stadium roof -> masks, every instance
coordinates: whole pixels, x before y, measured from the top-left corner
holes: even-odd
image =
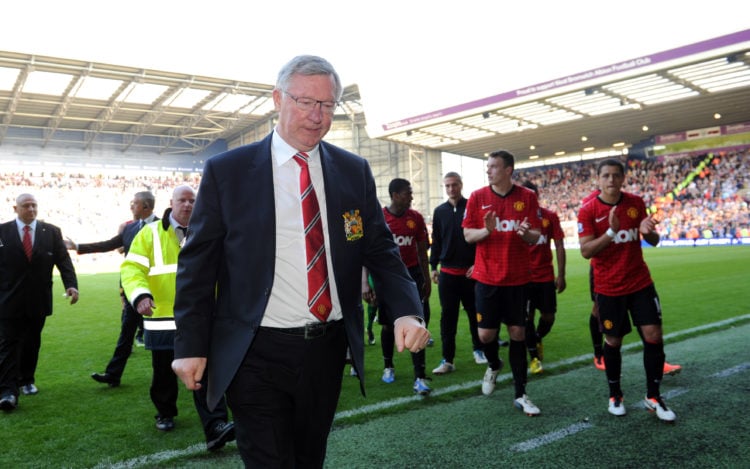
[[[606,66],[445,109],[383,125],[384,134],[380,137],[408,144],[436,149],[467,156],[484,157],[489,152],[503,148],[512,152],[520,161],[574,154],[578,155],[627,147],[660,135],[750,121],[750,29],[740,32]]]
[[[612,149],[615,144],[627,147],[664,134],[750,121],[750,29],[737,33],[603,67],[383,125],[384,134],[376,137],[478,158],[501,147],[512,151],[521,162],[535,156],[546,158]],[[162,154],[199,153],[218,140],[227,141],[255,127],[267,124],[274,114],[270,85],[28,54],[0,51],[0,143],[70,146],[86,150],[97,146],[123,151],[149,151]],[[339,114],[363,115],[357,85],[347,87]]]
[[[198,153],[220,139],[228,140],[252,127],[265,122],[273,115],[274,108],[271,96],[273,85],[230,80],[67,59],[0,51],[0,144],[6,143],[72,146],[86,150],[95,145],[113,148],[123,152],[141,150],[163,154],[178,153]],[[348,87],[345,91],[345,102],[339,112],[362,113],[357,88]]]

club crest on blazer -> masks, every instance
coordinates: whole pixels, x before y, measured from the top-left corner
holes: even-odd
[[[363,227],[359,209],[353,209],[343,213],[344,223],[344,227],[347,241],[355,241],[363,237]]]

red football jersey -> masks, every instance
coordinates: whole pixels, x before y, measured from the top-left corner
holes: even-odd
[[[541,216],[541,234],[536,244],[530,247],[531,253],[531,268],[532,282],[549,282],[555,279],[554,273],[552,247],[553,240],[564,240],[564,234],[557,213],[545,208],[540,208]]]
[[[621,296],[641,290],[652,283],[650,273],[643,257],[639,227],[642,220],[647,217],[645,203],[641,197],[623,191],[615,212],[621,224],[612,242],[590,260],[594,271],[594,291],[608,296]],[[601,237],[609,227],[609,213],[613,205],[607,204],[596,196],[580,208],[578,216],[578,226],[579,238],[587,236]]]
[[[528,284],[531,280],[531,259],[529,246],[516,232],[520,224],[526,219],[531,225],[532,229],[540,229],[540,214],[536,194],[527,188],[514,184],[510,192],[504,196],[495,193],[489,185],[473,192],[468,200],[462,227],[481,229],[485,227],[484,218],[485,214],[494,210],[497,215],[497,224],[491,235],[476,244],[475,263],[472,278],[487,285],[510,286]]]
[[[394,242],[398,245],[401,257],[407,269],[419,265],[419,260],[417,248],[417,242],[428,240],[426,225],[421,214],[412,209],[407,209],[403,215],[399,216],[395,216],[384,206],[383,211],[385,220],[393,235]]]

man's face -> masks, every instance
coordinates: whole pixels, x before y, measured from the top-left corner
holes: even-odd
[[[139,198],[135,197],[130,203],[130,208],[133,215],[133,220],[139,220],[145,218],[146,214],[145,213],[145,202]]]
[[[503,159],[498,157],[489,157],[487,165],[487,169],[488,181],[490,185],[495,185],[510,181],[512,173],[512,167],[506,167]]]
[[[459,178],[455,177],[448,177],[444,179],[444,185],[446,193],[449,199],[458,199],[461,197],[462,187],[462,183]]]
[[[624,180],[624,175],[619,166],[611,165],[606,165],[601,167],[598,177],[599,187],[603,194],[612,197],[619,196]]]
[[[35,220],[37,216],[37,201],[33,196],[27,195],[18,200],[15,206],[14,205],[14,210],[18,216],[21,221],[26,224],[29,224]]]
[[[290,145],[300,151],[310,151],[318,144],[327,133],[331,126],[334,110],[326,108],[325,103],[331,104],[335,99],[334,90],[335,90],[333,77],[326,75],[314,75],[310,76],[298,75],[293,75],[286,90],[274,89],[273,94],[274,105],[279,114],[276,128],[280,136]],[[311,109],[305,110],[297,103],[305,100],[312,100],[316,101]]]
[[[172,209],[172,214],[176,221],[183,226],[188,226],[189,221],[195,201],[195,192],[189,188],[183,188],[175,191],[169,205]]]
[[[413,191],[411,186],[408,186],[407,188],[399,192],[393,192],[392,198],[394,205],[402,210],[410,209],[413,199]]]

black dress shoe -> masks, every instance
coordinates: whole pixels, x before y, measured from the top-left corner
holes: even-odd
[[[156,428],[161,431],[167,432],[173,430],[175,426],[174,421],[172,417],[166,417],[156,416]]]
[[[25,395],[33,395],[38,394],[39,391],[35,384],[31,383],[26,385],[21,386],[21,392]]]
[[[116,387],[120,385],[120,378],[111,375],[105,372],[101,374],[99,373],[92,373],[91,376],[96,382],[107,384],[111,387]]]
[[[17,407],[17,400],[16,395],[8,394],[0,398],[0,408],[4,411],[9,412],[13,410]]]
[[[232,422],[219,422],[214,427],[207,438],[207,451],[215,451],[224,447],[226,443],[235,440],[234,423]]]

